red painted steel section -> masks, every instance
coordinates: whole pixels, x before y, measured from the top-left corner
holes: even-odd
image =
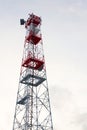
[[[29,19],[27,20],[25,24],[25,28],[27,28],[27,26],[28,26],[32,23],[36,25],[37,26],[40,24],[41,20],[41,18],[32,14],[31,14]]]
[[[36,44],[34,45],[38,44],[41,39],[42,38],[31,33],[33,32],[30,32],[28,36],[25,37],[25,40],[28,44],[31,40],[31,43]]]
[[[22,66],[27,67],[28,67],[38,70],[44,63],[44,61],[38,60],[40,59],[28,57],[22,64]],[[30,63],[34,62],[33,63],[33,64]]]

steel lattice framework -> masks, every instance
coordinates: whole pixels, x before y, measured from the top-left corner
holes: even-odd
[[[23,24],[25,25],[26,33],[24,47],[22,62],[21,66],[21,70],[20,74],[18,90],[16,103],[14,119],[13,126],[13,130],[53,130],[52,118],[51,111],[49,95],[47,80],[46,73],[45,63],[43,51],[43,47],[42,38],[40,30],[41,22],[41,18],[33,14],[30,14],[26,22],[22,18],[20,21],[22,26]]]

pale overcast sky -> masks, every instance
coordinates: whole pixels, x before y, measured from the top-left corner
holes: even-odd
[[[47,75],[49,87],[51,104],[54,129],[55,130],[87,130],[87,0],[43,0],[45,1],[39,0],[0,0],[0,87],[0,130],[12,130],[14,113],[16,101],[18,86],[20,70],[22,58],[24,42],[25,32],[24,26],[19,25],[20,18],[26,19],[29,13],[34,13],[42,18],[42,23],[41,30],[43,38],[44,50],[45,59],[46,61]]]

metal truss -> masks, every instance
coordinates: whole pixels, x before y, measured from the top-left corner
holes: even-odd
[[[43,51],[43,46],[42,39],[40,31],[41,22],[41,18],[33,14],[30,14],[29,18],[25,22],[22,18],[21,23],[22,25],[25,24],[26,32],[24,48],[20,74],[18,90],[16,103],[14,119],[13,126],[13,130],[53,130],[52,118],[51,111],[49,95],[48,86],[47,80],[45,63]]]

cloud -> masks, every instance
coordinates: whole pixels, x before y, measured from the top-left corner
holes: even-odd
[[[77,94],[78,100],[76,99],[76,96],[75,96],[74,92],[69,89],[69,88],[63,86],[55,85],[50,87],[51,89],[50,89],[50,95],[51,97],[50,98],[51,98],[51,105],[52,105],[53,124],[54,124],[54,130],[59,129],[59,130],[64,130],[65,129],[65,130],[73,130],[74,129],[74,130],[87,130],[87,111],[85,110],[86,108],[85,108],[86,106],[84,106],[84,104],[83,104],[83,108],[81,106],[78,105],[78,103],[81,97],[78,96],[78,93],[80,94],[80,96],[81,96],[81,93],[78,92]],[[85,111],[85,112],[84,112]]]
[[[87,130],[87,113],[81,113],[83,114],[79,113],[81,114],[77,115],[76,121],[76,125],[80,125],[82,129],[83,130]]]
[[[71,130],[75,129],[74,130],[78,129],[77,130],[79,129],[77,128],[75,123],[77,114],[78,114],[78,108],[76,103],[74,97],[73,93],[67,88],[65,86],[65,88],[62,86],[52,86],[50,92],[51,90],[50,96],[51,94],[52,112],[53,116],[54,128],[56,129],[63,130],[63,129]]]
[[[59,5],[58,9],[59,13],[69,15],[82,16],[83,16],[87,15],[87,9],[85,5],[87,4],[85,1],[80,1],[82,0],[77,1],[77,0],[73,2],[67,2],[62,5],[63,4]]]
[[[68,102],[72,100],[71,97],[72,99],[72,93],[66,88],[59,86],[52,86],[51,89],[51,93],[54,105],[56,105],[57,109],[58,108],[65,105],[65,102]],[[57,98],[57,103],[56,101]]]

